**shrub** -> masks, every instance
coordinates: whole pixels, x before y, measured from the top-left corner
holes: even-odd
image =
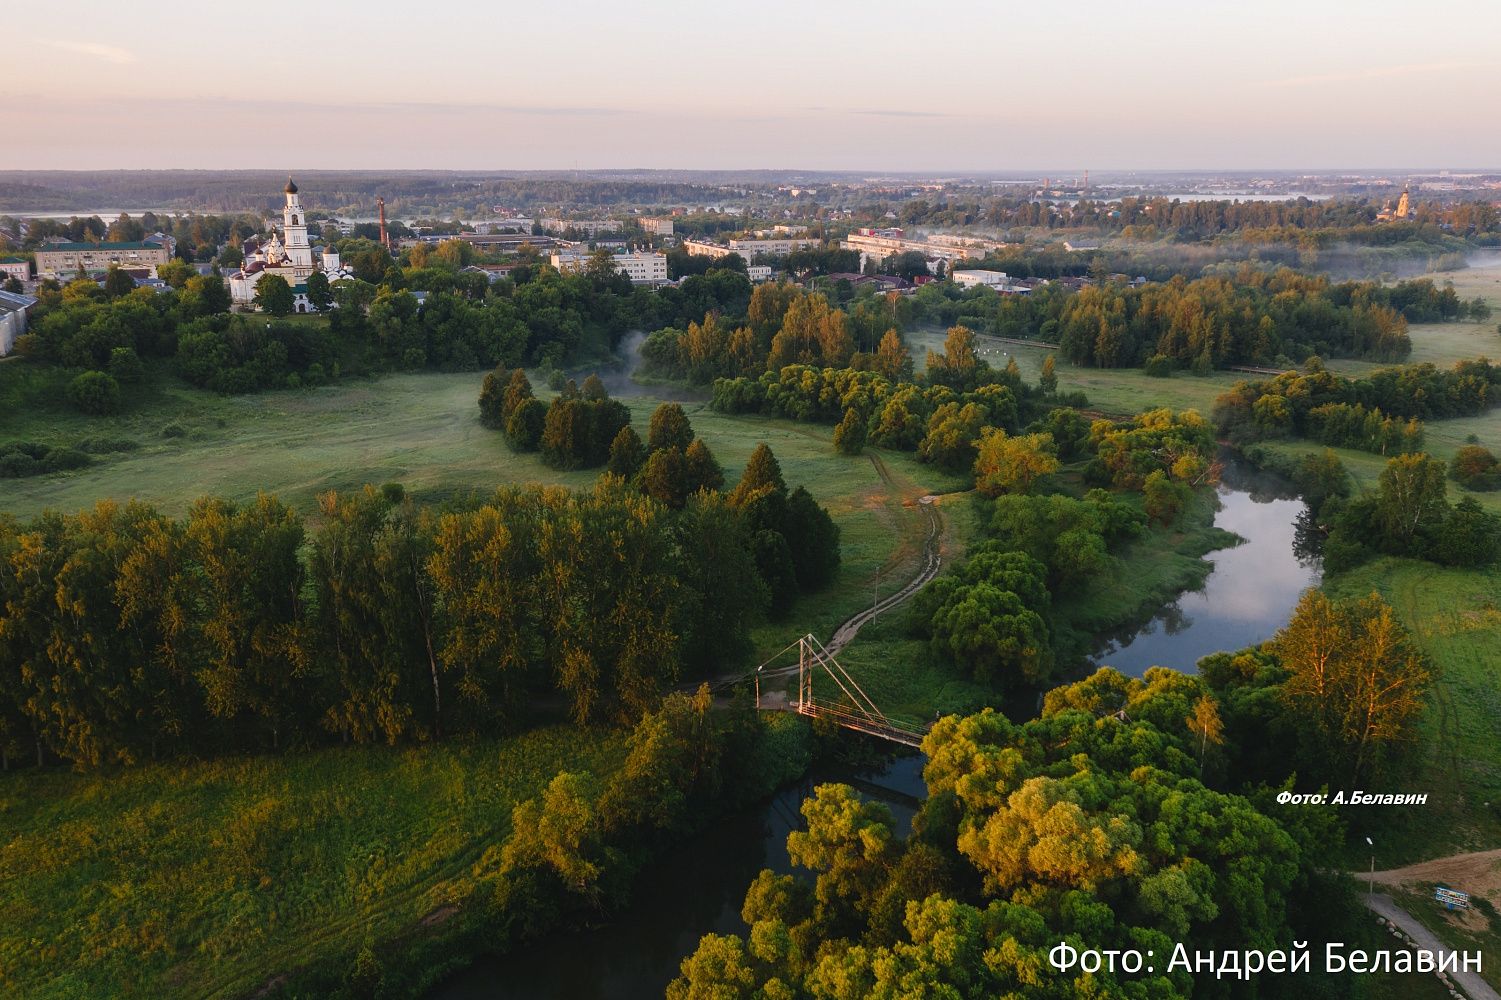
[[[118,412],[120,405],[120,387],[115,378],[104,372],[98,371],[88,371],[77,376],[69,385],[68,394],[70,401],[82,412],[92,415],[106,415]]]
[[[88,465],[91,460],[87,454],[75,449],[54,447],[34,442],[18,442],[0,446],[0,478],[19,478],[78,468]]]
[[[1459,448],[1452,460],[1449,471],[1451,478],[1470,490],[1491,490],[1501,487],[1501,465],[1489,450],[1475,443]]]
[[[83,452],[91,454],[106,454],[138,450],[140,446],[138,442],[130,439],[97,436],[82,439],[77,444],[77,449]]]
[[[1176,368],[1176,363],[1173,358],[1162,354],[1157,354],[1149,358],[1144,367],[1145,374],[1152,377],[1166,378],[1172,376]]]
[[[138,383],[144,379],[145,369],[140,357],[133,347],[114,347],[111,352],[109,364],[109,372],[118,381],[124,383]]]

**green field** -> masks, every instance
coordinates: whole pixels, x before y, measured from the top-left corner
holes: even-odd
[[[1389,867],[1460,851],[1490,849],[1501,843],[1501,675],[1501,566],[1483,572],[1442,567],[1422,561],[1382,558],[1325,581],[1325,590],[1336,597],[1359,597],[1376,591],[1389,601],[1437,669],[1433,696],[1421,724],[1415,761],[1401,770],[1402,791],[1429,792],[1429,804],[1384,815],[1383,864]]]
[[[1495,450],[1501,439],[1501,409],[1493,409],[1484,415],[1447,421],[1435,421],[1425,424],[1425,450],[1446,463],[1470,434],[1476,435],[1480,441]],[[1390,458],[1368,452],[1344,448],[1332,448],[1353,478],[1357,489],[1374,490]],[[1501,512],[1501,491],[1471,492],[1450,479],[1447,483],[1447,496],[1451,503],[1466,498],[1472,498],[1493,512]],[[1322,453],[1327,446],[1304,440],[1262,442],[1260,446],[1275,454],[1295,458],[1308,454]]]
[[[438,908],[463,895],[484,852],[508,836],[512,805],[535,794],[561,769],[588,770],[603,776],[619,762],[625,739],[619,734],[559,727],[537,730],[513,739],[405,749],[379,747],[309,751],[282,757],[234,758],[190,765],[175,763],[82,775],[59,772],[0,774],[0,910],[0,991],[9,996],[87,998],[115,996],[240,997],[312,960],[352,952],[409,931]]]
[[[262,490],[276,494],[307,516],[315,515],[317,495],[331,489],[352,491],[366,483],[401,482],[419,500],[436,501],[469,491],[487,494],[501,484],[536,482],[589,488],[599,470],[561,472],[547,467],[536,454],[518,454],[478,421],[479,373],[412,373],[349,381],[332,386],[231,397],[196,390],[159,371],[144,397],[119,418],[86,418],[46,390],[49,373],[15,362],[0,367],[0,401],[26,399],[36,403],[0,429],[0,442],[22,439],[69,446],[92,436],[126,437],[141,444],[138,450],[100,458],[85,470],[0,482],[0,510],[25,518],[49,508],[76,512],[104,498],[139,498],[172,513],[182,514],[196,497],[212,493],[244,501]],[[887,587],[915,573],[926,525],[912,504],[918,496],[968,487],[963,478],[920,463],[909,453],[872,450],[864,456],[842,456],[832,448],[832,428],[750,415],[728,417],[696,402],[683,404],[696,431],[709,444],[733,484],[755,446],[765,441],[776,455],[789,485],[805,485],[841,528],[843,564],[832,588],[802,600],[786,622],[765,624],[755,634],[758,649],[768,654],[807,630],[826,637],[838,623],[864,607],[877,583]],[[644,439],[650,415],[662,399],[650,394],[624,398]]]
[[[1412,324],[1409,329],[1413,347],[1409,361],[1415,363],[1430,362],[1440,367],[1450,367],[1456,361],[1480,357],[1501,358],[1501,336],[1496,329],[1501,317],[1501,262],[1492,258],[1490,262],[1459,271],[1428,274],[1424,276],[1440,287],[1451,282],[1460,298],[1467,301],[1477,297],[1486,298],[1494,312],[1492,318],[1482,323],[1472,321],[1434,324]],[[1330,362],[1330,368],[1347,374],[1358,374],[1383,366],[1371,363],[1339,360]]]
[[[914,638],[907,632],[906,606],[898,606],[867,624],[838,658],[872,699],[887,715],[919,724],[931,721],[935,709],[945,713],[966,712],[997,703],[995,692],[962,676],[962,671],[931,651],[926,640]],[[962,559],[968,546],[980,537],[982,511],[973,501],[975,494],[965,493],[942,498],[937,507],[942,526],[941,555],[945,572]],[[868,607],[877,594],[868,591],[859,595]],[[900,574],[889,574],[882,577],[890,588]],[[912,537],[920,547],[923,532],[919,529]],[[795,683],[789,683],[789,690],[795,691]]]

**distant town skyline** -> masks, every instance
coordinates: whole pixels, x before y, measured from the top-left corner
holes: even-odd
[[[658,3],[497,6],[462,0],[421,9],[393,0],[256,10],[164,0],[143,9],[87,1],[67,10],[30,5],[5,12],[10,94],[0,109],[0,169],[204,168],[417,169],[775,168],[942,172],[1058,169],[1349,169],[1423,165],[1484,168],[1501,165],[1501,141],[1483,104],[1501,80],[1501,8],[1482,0],[1447,0],[1423,11],[1392,0],[1316,4],[1275,1],[1244,7],[1152,0],[1125,7],[1090,0],[1046,7],[957,2],[927,9],[881,0],[859,4],[803,4],[768,0],[752,9]]]

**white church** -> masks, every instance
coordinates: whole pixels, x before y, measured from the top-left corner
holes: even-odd
[[[330,284],[353,277],[353,273],[342,266],[338,253],[331,247],[324,248],[318,261],[314,261],[313,250],[309,242],[307,222],[295,183],[289,178],[286,186],[282,233],[279,237],[274,234],[264,244],[259,237],[248,239],[242,247],[244,258],[241,268],[229,276],[231,300],[235,307],[253,309],[257,283],[266,275],[277,275],[286,280],[294,294],[294,310],[299,313],[313,312],[313,307],[307,296],[306,279],[317,270],[324,273]]]

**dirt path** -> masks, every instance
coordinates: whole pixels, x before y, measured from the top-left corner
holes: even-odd
[[[935,507],[936,496],[929,494],[918,499],[917,503],[928,522],[928,533],[924,543],[921,568],[918,573],[903,587],[847,620],[836,628],[827,646],[828,653],[835,656],[854,639],[863,625],[907,600],[936,576],[941,568],[941,520]]]
[[[1458,854],[1418,863],[1400,868],[1375,872],[1374,881],[1385,885],[1400,886],[1416,883],[1443,883],[1454,888],[1501,902],[1501,849]],[[1351,874],[1360,882],[1371,878],[1370,873],[1356,872]]]
[[[836,627],[826,646],[829,655],[836,655],[853,641],[862,627],[881,615],[904,603],[938,575],[942,567],[942,519],[936,507],[938,495],[929,494],[916,499],[915,504],[927,522],[927,532],[924,542],[918,572],[897,590],[852,616]],[[775,679],[795,675],[798,669],[797,663],[763,671],[759,677],[763,685]],[[709,682],[714,691],[722,691],[745,679],[746,674],[737,672],[713,678]],[[881,459],[875,453],[867,453],[878,475],[895,496],[896,485]],[[698,682],[681,686],[680,690],[691,690]]]
[[[1439,954],[1447,954],[1454,951],[1441,942],[1435,935],[1399,906],[1388,895],[1363,893],[1361,897],[1367,907],[1394,924],[1416,943],[1417,947]],[[1501,996],[1475,972],[1456,970],[1449,975],[1470,1000],[1501,1000]]]

